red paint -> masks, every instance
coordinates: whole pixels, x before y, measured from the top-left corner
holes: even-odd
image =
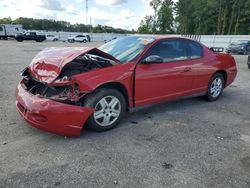
[[[202,93],[206,93],[209,81],[214,74],[218,71],[222,71],[226,72],[226,86],[232,83],[236,77],[237,71],[236,65],[233,57],[228,54],[217,54],[209,50],[207,47],[203,46],[203,57],[198,59],[147,65],[139,63],[144,54],[153,46],[158,42],[165,38],[161,37],[154,41],[134,62],[128,62],[124,64],[119,63],[113,66],[92,71],[72,76],[71,82],[56,80],[56,78],[60,73],[61,69],[69,62],[80,55],[91,51],[102,55],[107,58],[117,61],[115,58],[99,50],[92,48],[61,48],[55,51],[48,50],[44,52],[40,52],[33,60],[29,68],[32,76],[41,81],[49,83],[51,85],[59,85],[77,83],[81,92],[91,92],[103,85],[113,83],[120,84],[127,92],[129,104],[130,107],[136,107],[192,95]],[[46,99],[42,99],[36,96],[31,95],[24,89],[21,83],[17,87],[16,93],[17,107],[18,110],[26,120],[34,126],[47,131],[62,135],[73,136],[79,136],[82,128],[88,118],[94,111],[94,109],[70,105],[65,104]]]
[[[108,54],[105,53],[101,51],[96,48],[78,47],[71,48],[69,47],[57,47],[53,48],[46,48],[42,51],[37,54],[33,59],[29,67],[29,70],[32,76],[33,77],[43,82],[50,83],[54,81],[57,78],[61,71],[64,66],[73,60],[78,56],[86,54],[86,53],[99,54],[105,57],[113,60],[117,62],[118,62],[118,60]]]
[[[94,111],[94,109],[69,105],[47,99],[43,99],[28,93],[23,87],[21,82],[16,89],[16,101],[17,109],[24,119],[33,126],[37,128],[64,136],[68,136],[72,137],[79,136],[82,128],[83,124],[87,119]]]

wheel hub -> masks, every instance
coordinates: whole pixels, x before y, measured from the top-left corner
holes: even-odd
[[[121,111],[121,104],[117,97],[111,96],[107,96],[99,100],[95,107],[94,118],[96,122],[97,123],[102,126],[108,126],[112,124],[117,120],[120,115]]]
[[[218,97],[220,94],[222,90],[223,85],[222,83],[222,79],[218,77],[217,79],[216,77],[212,83],[210,90],[211,96],[214,98]]]

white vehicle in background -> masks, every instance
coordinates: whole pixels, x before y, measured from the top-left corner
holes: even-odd
[[[88,42],[88,39],[86,35],[75,35],[77,36],[69,37],[68,38],[68,42],[81,42],[85,43]]]
[[[8,40],[8,37],[10,37],[14,38],[15,36],[16,35],[23,32],[23,30],[22,25],[6,24],[0,24],[0,41],[1,39],[6,40]]]
[[[60,39],[58,37],[52,34],[47,34],[46,36],[46,40],[51,41],[57,41]]]

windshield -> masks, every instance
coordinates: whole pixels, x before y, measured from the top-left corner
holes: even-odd
[[[129,37],[124,37],[116,39],[101,46],[99,49],[111,55],[123,63],[127,62],[132,61],[141,54],[144,49],[156,39],[153,37],[145,37],[135,36],[131,36]]]

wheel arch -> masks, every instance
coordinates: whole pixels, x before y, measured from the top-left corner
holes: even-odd
[[[128,91],[126,88],[122,83],[118,82],[107,82],[109,83],[105,83],[97,87],[94,91],[98,90],[96,89],[106,88],[110,88],[118,90],[124,97],[126,102],[126,109],[128,112],[130,105],[130,103]]]
[[[216,71],[213,75],[213,76],[217,73],[223,74],[222,75],[224,79],[224,88],[227,84],[227,76],[228,78],[227,73],[226,71],[221,69],[221,70]]]

